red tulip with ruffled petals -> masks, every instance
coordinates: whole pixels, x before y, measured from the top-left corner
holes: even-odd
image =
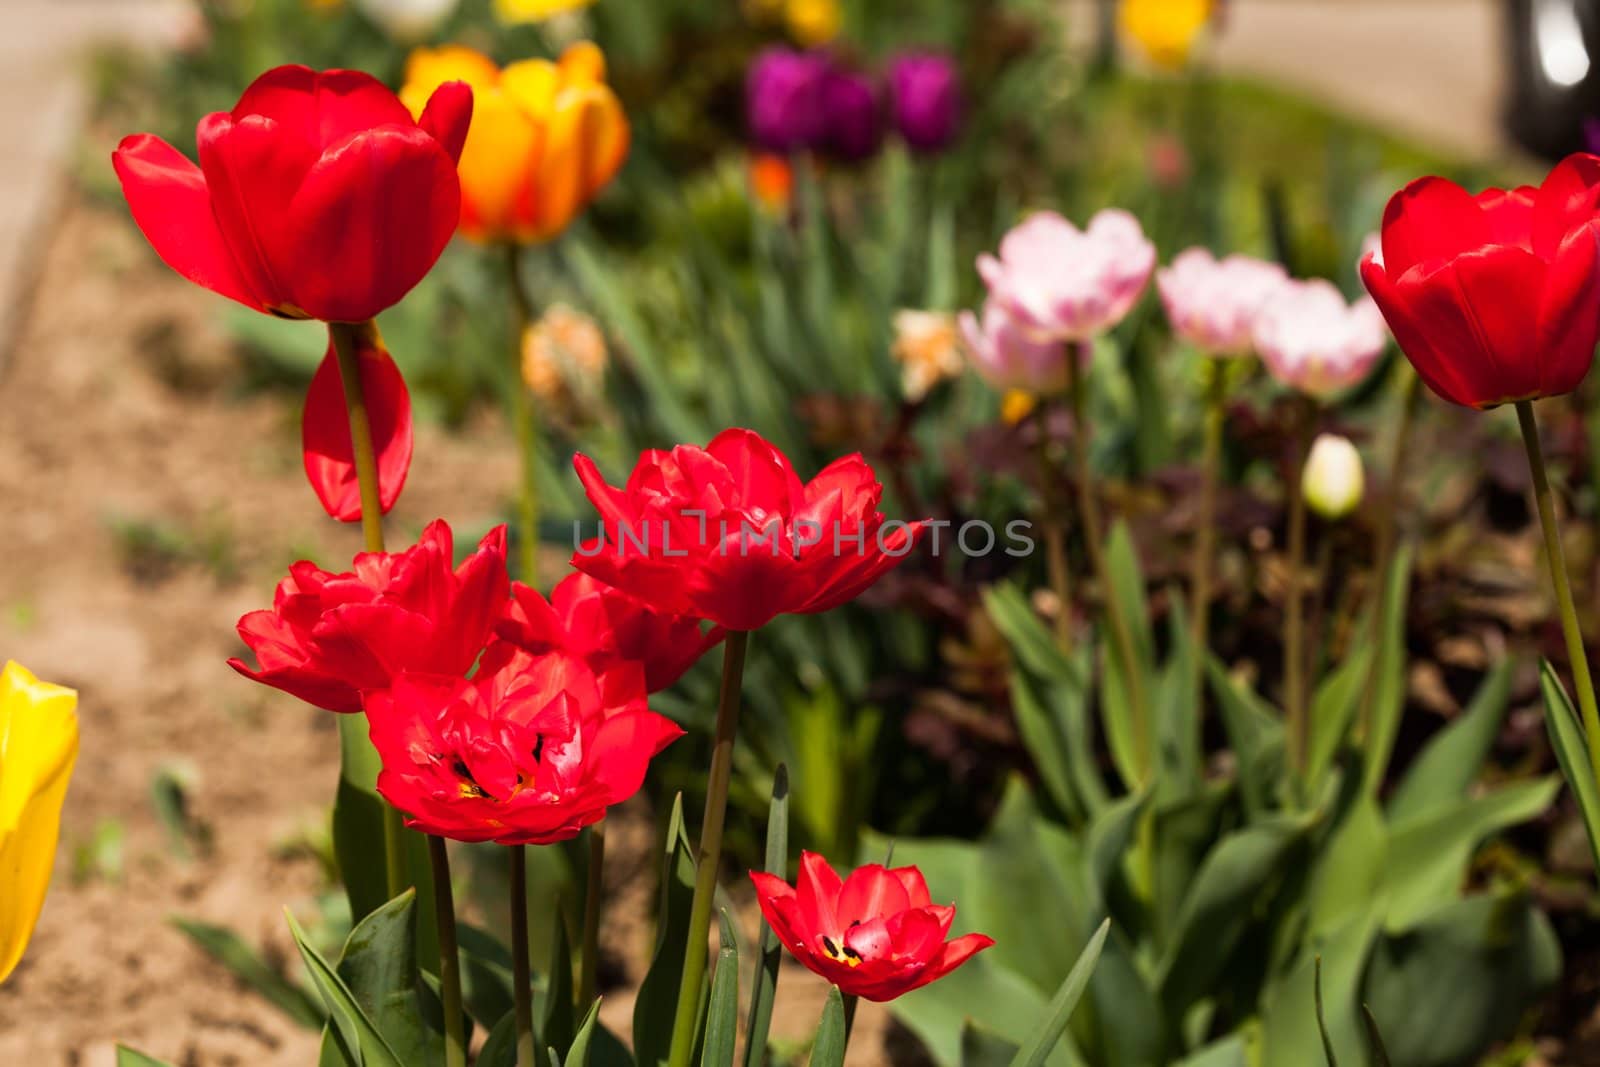
[[[915,866],[890,869],[875,864],[859,868],[843,881],[822,856],[802,851],[796,888],[769,873],[751,872],[763,915],[778,937],[800,963],[839,988],[841,993],[879,1002],[892,1000],[942,977],[994,943],[990,937],[976,932],[946,941],[955,915],[955,906],[933,905],[924,877]]]
[[[703,449],[686,445],[643,453],[623,489],[608,484],[588,456],[575,456],[576,471],[602,519],[602,540],[575,553],[572,563],[578,569],[641,600],[658,612],[707,619],[730,630],[753,631],[781,613],[821,613],[854,599],[912,550],[923,526],[918,522],[886,521],[878,509],[883,487],[859,453],[837,460],[808,483],[802,483],[784,453],[752,431],[729,428]]]
[[[338,712],[360,712],[363,692],[385,688],[403,670],[462,677],[472,670],[507,606],[506,527],[496,527],[454,571],[453,540],[449,526],[440,519],[429,525],[416,546],[397,553],[363,553],[355,557],[353,573],[331,574],[303,560],[277,588],[273,609],[251,612],[239,620],[238,633],[260,664],[256,670],[237,657],[228,664],[244,676],[285,691],[319,707]]]
[[[455,231],[460,215],[460,184],[456,169],[471,117],[472,91],[460,81],[439,87],[418,121],[389,89],[365,72],[285,66],[264,73],[248,88],[232,111],[209,114],[198,126],[199,167],[153,134],[125,137],[114,154],[114,164],[135,220],[162,259],[185,278],[255,309],[286,317],[361,323],[396,303],[429,271]]]
[[[675,724],[645,707],[642,675],[636,666],[598,676],[579,658],[558,652],[535,657],[502,644],[471,682],[455,677],[401,674],[390,689],[368,692],[365,705],[372,740],[383,762],[376,786],[385,800],[405,814],[408,827],[460,841],[492,841],[508,845],[547,844],[570,839],[641,788],[650,760],[684,732]]]
[[[703,654],[721,642],[725,632],[719,627],[704,632],[700,619],[658,613],[639,600],[584,573],[573,573],[556,585],[548,601],[535,589],[520,582],[513,582],[513,604],[496,631],[501,638],[534,654],[563,651],[583,659],[594,672],[602,674],[624,663],[638,663],[643,669],[647,691],[656,692],[673,685]]]
[[[1479,409],[1574,391],[1589,369],[1600,327],[1600,218],[1600,156],[1576,155],[1557,165],[1539,188],[1489,189],[1475,196],[1441,177],[1420,178],[1395,195],[1384,212],[1380,253],[1367,256],[1361,264],[1362,277],[1400,345],[1424,381],[1444,399]]]

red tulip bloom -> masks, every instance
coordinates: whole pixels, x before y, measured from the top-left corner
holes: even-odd
[[[445,84],[434,93],[419,121],[381,82],[362,72],[285,66],[264,73],[246,91],[232,111],[209,114],[198,126],[199,167],[154,135],[140,134],[123,139],[113,161],[135,220],[164,262],[189,279],[257,310],[287,317],[361,323],[399,301],[430,269],[457,228],[461,197],[457,167],[472,112],[471,90],[461,82]]]
[[[496,630],[500,637],[536,655],[560,650],[583,659],[599,675],[627,662],[642,665],[647,691],[656,692],[674,684],[706,651],[723,641],[724,631],[719,627],[703,633],[700,619],[660,614],[633,597],[582,573],[573,573],[556,585],[548,601],[535,589],[520,582],[513,582],[513,605]]]
[[[642,454],[624,489],[609,486],[588,456],[575,456],[575,466],[589,498],[601,515],[602,539],[573,555],[574,567],[641,600],[658,612],[708,619],[731,630],[755,630],[781,613],[820,613],[852,600],[909,553],[921,531],[921,523],[886,522],[878,507],[883,488],[859,454],[837,460],[804,485],[783,453],[751,430],[728,429],[703,449],[686,445]]]
[[[1555,167],[1539,188],[1491,189],[1474,196],[1449,181],[1433,177],[1416,180],[1392,198],[1384,214],[1380,254],[1369,255],[1361,265],[1362,276],[1401,347],[1422,378],[1441,398],[1479,409],[1574,391],[1590,368],[1600,328],[1600,157],[1576,154]]]
[[[361,502],[345,395],[338,358],[331,344],[313,378],[305,401],[302,425],[302,447],[305,472],[322,506],[333,518],[350,523],[361,521]],[[361,382],[376,457],[381,511],[386,514],[393,507],[406,481],[413,450],[412,408],[407,386],[398,368],[374,330],[361,329],[357,335]]]
[[[915,867],[888,869],[876,864],[857,869],[843,882],[826,860],[817,854],[802,851],[797,888],[765,872],[751,872],[764,918],[799,962],[839,988],[841,993],[886,1002],[938,979],[994,943],[991,937],[976,932],[946,942],[955,912],[954,906],[933,905],[922,873]]]
[[[675,723],[645,708],[642,676],[636,667],[598,677],[581,659],[562,653],[533,656],[502,644],[497,662],[486,662],[474,680],[403,673],[390,689],[368,692],[365,705],[372,740],[383,762],[376,786],[386,801],[407,815],[407,826],[460,841],[494,841],[506,845],[547,844],[569,839],[640,789],[650,760],[684,732]]]
[[[304,560],[291,567],[289,576],[278,586],[273,609],[251,612],[240,619],[237,632],[261,665],[253,670],[240,658],[228,663],[242,675],[290,693],[314,705],[336,712],[359,712],[362,692],[386,688],[402,670],[462,677],[472,670],[506,607],[508,586],[505,526],[495,528],[453,572],[453,539],[448,525],[440,519],[429,525],[416,546],[398,553],[363,553],[355,557],[353,573],[331,574]]]

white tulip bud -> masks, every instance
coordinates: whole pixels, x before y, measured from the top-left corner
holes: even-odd
[[[1364,490],[1364,471],[1360,453],[1346,437],[1325,433],[1318,436],[1312,444],[1302,476],[1302,490],[1306,501],[1313,511],[1326,520],[1335,521],[1350,515],[1361,502]]]

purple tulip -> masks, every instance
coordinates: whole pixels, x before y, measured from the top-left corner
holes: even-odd
[[[834,68],[826,80],[824,93],[827,154],[840,161],[855,162],[866,159],[878,151],[884,135],[884,117],[880,90],[874,79],[867,74]]]
[[[818,147],[826,137],[825,89],[831,72],[831,61],[826,54],[818,52],[804,53],[778,47],[763,51],[753,63],[747,75],[747,117],[750,133],[755,142],[769,151],[787,153]]]
[[[950,57],[936,53],[909,53],[896,59],[891,66],[889,77],[891,87],[894,124],[901,136],[912,149],[926,153],[936,153],[948,147],[959,134],[963,111],[963,101],[959,76],[955,63]]]

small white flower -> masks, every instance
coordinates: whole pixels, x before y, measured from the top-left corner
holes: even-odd
[[[1360,503],[1364,492],[1364,471],[1360,453],[1348,439],[1342,436],[1324,433],[1315,439],[1308,455],[1302,478],[1302,492],[1307,503],[1313,511],[1326,520],[1336,521],[1350,515]]]
[[[437,26],[453,13],[459,5],[459,0],[357,0],[357,6],[392,38],[403,43],[417,42],[427,38]]]

